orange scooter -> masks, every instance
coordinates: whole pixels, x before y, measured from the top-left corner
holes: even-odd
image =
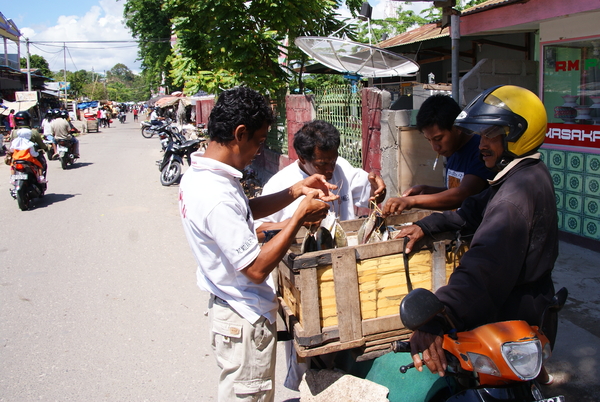
[[[445,376],[454,377],[456,386],[451,390],[445,390],[446,394],[436,400],[463,402],[483,401],[565,402],[563,395],[545,399],[536,380],[540,372],[543,364],[552,354],[549,340],[538,327],[529,325],[526,321],[506,321],[483,325],[469,331],[457,332],[453,329],[444,335],[443,343],[448,365]],[[405,326],[412,330],[416,330],[439,314],[443,315],[451,327],[453,327],[450,319],[445,312],[445,307],[434,294],[425,289],[415,289],[406,296],[400,305],[400,316]],[[554,297],[553,301],[546,314],[556,314],[565,303],[568,293],[566,288],[562,288]],[[410,343],[398,341],[392,345],[393,352],[410,352]],[[399,368],[404,373],[415,365],[411,364]]]

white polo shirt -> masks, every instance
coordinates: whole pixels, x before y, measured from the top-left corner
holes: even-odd
[[[230,166],[212,159],[203,157],[201,153],[193,153],[191,168],[186,171],[181,181],[179,196],[180,212],[185,233],[197,263],[197,282],[199,287],[227,301],[234,310],[253,324],[262,316],[266,317],[271,323],[275,322],[278,307],[274,283],[270,276],[262,284],[255,284],[240,272],[256,259],[261,250],[254,230],[254,221],[245,195],[239,180],[242,176],[241,172]]]
[[[353,167],[348,161],[338,156],[332,178],[329,182],[338,186],[338,189],[332,191],[340,196],[339,200],[335,201],[330,207],[330,211],[335,211],[337,217],[342,221],[352,219],[356,219],[354,207],[369,207],[369,202],[371,187],[368,177],[368,173],[362,169]],[[294,162],[277,173],[265,184],[261,195],[267,195],[275,193],[290,187],[291,185],[308,177],[306,173],[300,169],[298,161]],[[283,209],[256,222],[257,227],[264,222],[280,222],[292,217],[294,212],[298,207],[304,196],[301,196],[293,202]]]

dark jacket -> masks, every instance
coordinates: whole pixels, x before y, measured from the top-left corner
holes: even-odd
[[[553,183],[547,168],[544,163],[536,159],[523,159],[495,183],[481,193],[466,199],[458,211],[448,211],[441,214],[433,214],[416,223],[429,235],[444,231],[461,230],[462,234],[474,232],[470,247],[449,279],[448,284],[437,291],[436,295],[446,305],[452,320],[459,331],[466,330],[491,322],[521,319],[532,325],[540,325],[542,315],[554,294],[551,273],[558,254],[558,234],[557,213]],[[555,334],[547,334],[550,339]]]

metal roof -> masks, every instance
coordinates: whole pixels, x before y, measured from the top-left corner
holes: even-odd
[[[507,5],[515,3],[525,3],[530,0],[489,0],[484,2],[464,10],[461,13],[461,15],[465,15],[472,14],[484,11],[490,9]]]
[[[435,39],[449,36],[449,27],[441,29],[439,23],[431,23],[416,28],[381,42],[377,46],[383,48],[387,48]],[[497,7],[500,7],[515,3],[522,3],[530,1],[528,0],[489,0],[469,8],[462,11],[460,15],[466,15],[473,14]]]
[[[430,23],[406,32],[381,42],[376,46],[383,48],[387,48],[419,42],[449,36],[449,27],[441,29],[439,25],[435,23]]]

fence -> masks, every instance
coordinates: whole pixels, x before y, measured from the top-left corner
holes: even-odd
[[[335,86],[316,89],[314,92],[314,99],[316,111],[316,118],[330,122],[340,131],[341,137],[341,141],[339,151],[339,155],[350,162],[351,166],[362,168],[362,100],[361,93],[362,85]]]

